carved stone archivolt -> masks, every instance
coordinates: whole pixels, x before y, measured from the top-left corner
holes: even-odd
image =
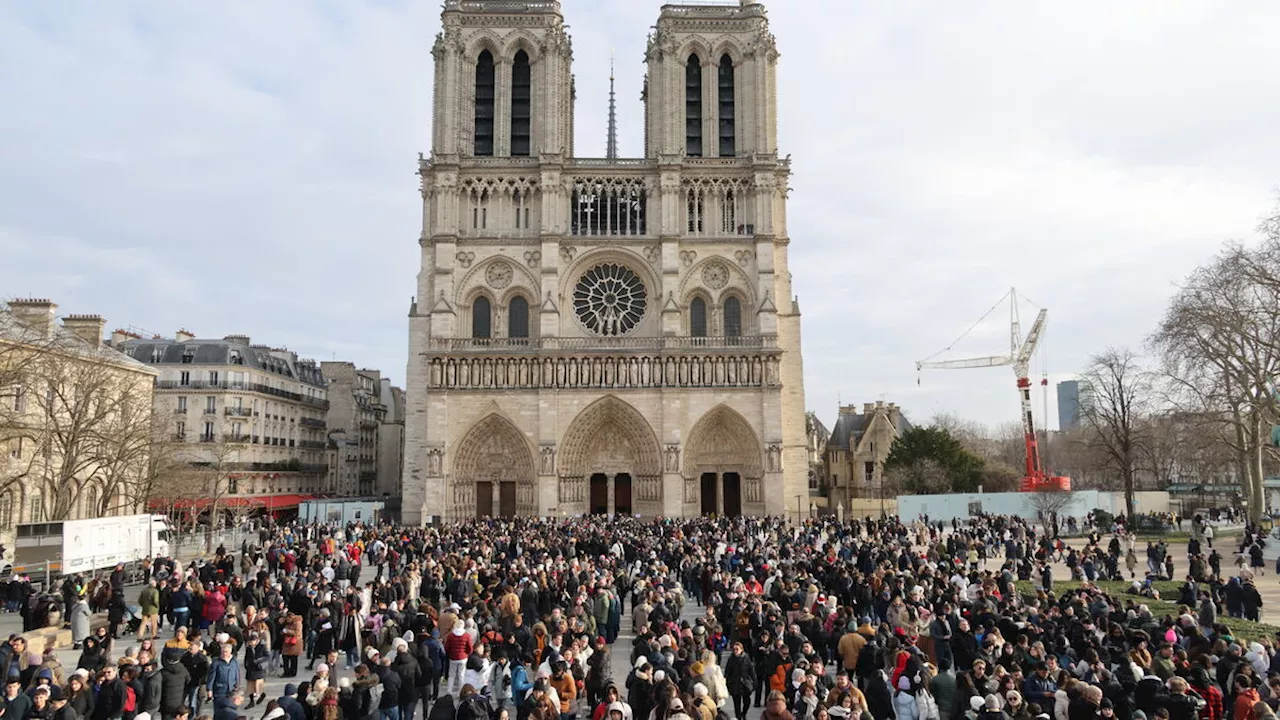
[[[501,483],[513,481],[517,483],[516,494],[517,512],[521,514],[536,513],[535,468],[532,452],[522,433],[509,421],[497,414],[490,414],[475,424],[458,443],[449,484],[454,488],[454,515],[459,518],[474,514],[475,486],[477,482]]]
[[[686,497],[689,493],[689,481],[695,481],[704,473],[737,473],[742,480],[743,500],[748,503],[763,502],[762,481],[764,473],[762,446],[751,426],[739,413],[724,405],[719,405],[706,413],[698,422],[690,433],[685,447],[684,474],[686,481]],[[700,497],[700,486],[694,483],[694,502]]]
[[[561,454],[559,466],[561,502],[582,502],[585,480],[595,473],[603,473],[609,476],[625,473],[632,477],[635,500],[642,502],[656,502],[661,500],[661,475],[663,471],[663,454],[653,430],[640,412],[617,397],[609,396],[596,401],[586,408],[573,420],[560,444]]]

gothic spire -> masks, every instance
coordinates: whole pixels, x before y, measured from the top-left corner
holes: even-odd
[[[606,154],[606,158],[615,160],[618,156],[617,133],[616,107],[615,92],[614,65],[613,52],[611,50],[610,73],[609,108],[608,113],[608,133]]]

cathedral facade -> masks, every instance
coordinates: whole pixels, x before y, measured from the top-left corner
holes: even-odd
[[[407,524],[482,516],[567,516],[616,513],[647,516],[776,515],[794,511],[808,493],[799,314],[788,272],[786,214],[789,162],[777,153],[776,47],[762,3],[663,5],[646,50],[644,157],[618,159],[612,110],[606,158],[578,157],[574,154],[572,44],[557,0],[446,0],[434,54],[433,152],[420,161],[423,225],[417,295],[411,308],[402,517]]]

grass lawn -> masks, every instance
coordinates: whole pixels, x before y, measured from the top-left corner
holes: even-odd
[[[1138,542],[1155,542],[1159,541],[1172,542],[1188,542],[1192,536],[1189,532],[1177,531],[1172,531],[1163,534],[1138,532],[1135,536]],[[1243,528],[1236,527],[1220,530],[1215,527],[1214,543],[1230,541],[1233,545],[1243,532]],[[1221,544],[1216,546],[1221,548]]]
[[[1181,583],[1173,581],[1158,581],[1151,583],[1164,599],[1158,600],[1125,593],[1131,583],[1123,581],[1099,581],[1094,584],[1120,603],[1132,600],[1136,603],[1146,605],[1154,617],[1161,618],[1167,615],[1176,616],[1180,614],[1182,606],[1176,603]],[[1218,621],[1229,628],[1235,637],[1248,641],[1264,638],[1274,638],[1280,626],[1220,616]],[[1053,583],[1054,595],[1059,595],[1063,592],[1080,588],[1082,581],[1062,581]],[[1034,596],[1036,583],[1019,581],[1015,587],[1025,596]]]

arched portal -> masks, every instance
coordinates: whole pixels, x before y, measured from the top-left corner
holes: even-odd
[[[656,435],[641,413],[618,398],[609,396],[595,402],[583,410],[572,422],[562,441],[559,465],[560,505],[569,513],[656,515],[662,513],[662,456]]]
[[[451,481],[452,517],[456,519],[468,517],[505,517],[536,514],[536,478],[532,452],[524,436],[511,422],[497,414],[490,414],[476,423],[458,444]]]
[[[740,414],[726,406],[719,405],[706,413],[691,430],[684,458],[685,502],[697,505],[703,514],[734,516],[745,513],[758,514],[763,512],[762,484],[764,471],[762,446],[751,426]]]

